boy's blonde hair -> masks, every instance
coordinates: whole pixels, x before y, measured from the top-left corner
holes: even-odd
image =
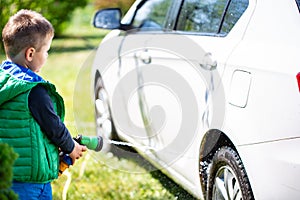
[[[13,58],[21,51],[26,48],[33,47],[39,52],[41,48],[45,43],[47,37],[54,37],[54,29],[51,23],[40,14],[34,11],[23,9],[19,11],[9,19],[2,32],[2,36],[5,50],[8,57]]]

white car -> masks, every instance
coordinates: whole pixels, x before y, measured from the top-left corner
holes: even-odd
[[[111,29],[99,46],[94,62],[92,71],[95,102],[97,133],[108,139],[116,137],[133,145],[138,152],[198,199],[260,199],[264,200],[275,199],[300,199],[300,59],[300,27],[299,0],[137,0],[122,19],[119,9],[105,9],[97,12],[94,18],[94,26],[98,28]]]

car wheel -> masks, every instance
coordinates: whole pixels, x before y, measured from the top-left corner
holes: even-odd
[[[116,146],[110,143],[109,141],[113,140],[116,142],[122,142],[117,133],[114,124],[111,113],[111,111],[109,103],[108,95],[103,85],[103,83],[101,77],[98,77],[96,80],[95,87],[94,92],[95,90],[95,113],[96,129],[96,133],[97,135],[102,137],[104,141],[102,150],[100,151],[106,152],[110,152],[119,157],[125,157],[127,153],[128,154],[132,153],[132,152],[136,153],[136,151],[131,147],[120,145],[122,146]]]
[[[111,150],[111,146],[107,141],[107,140],[114,139],[115,132],[110,109],[109,105],[108,96],[106,90],[104,89],[102,81],[100,77],[99,76],[96,80],[94,92],[95,92],[95,114],[96,130],[96,134],[104,139],[104,144],[102,152],[103,151],[109,151]]]
[[[212,200],[249,200],[254,198],[248,178],[245,169],[239,156],[232,148],[228,147],[223,147],[217,151],[214,156],[211,163],[209,171],[207,194],[207,199]]]

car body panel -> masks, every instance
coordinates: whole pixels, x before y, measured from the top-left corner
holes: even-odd
[[[244,157],[243,162],[247,170],[248,177],[253,184],[251,185],[255,195],[255,199],[289,199],[293,200],[299,199],[300,192],[298,180],[300,175],[300,162],[298,154],[299,152],[300,138],[293,138],[285,140],[280,140],[271,142],[252,145],[239,146],[239,153]]]

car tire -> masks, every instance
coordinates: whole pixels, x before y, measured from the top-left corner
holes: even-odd
[[[250,200],[254,199],[249,180],[242,162],[239,156],[236,151],[229,147],[222,147],[217,151],[213,157],[211,164],[209,168],[207,190],[206,199],[211,200],[233,199],[244,200]]]

